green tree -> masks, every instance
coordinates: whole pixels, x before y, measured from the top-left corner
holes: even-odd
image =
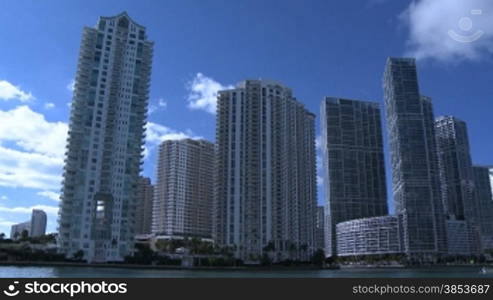
[[[27,240],[29,236],[29,232],[28,231],[24,229],[21,233],[21,240]]]
[[[321,266],[321,268],[324,264],[325,260],[325,254],[323,250],[322,249],[318,249],[313,255],[311,260],[314,265]]]
[[[79,250],[73,254],[73,259],[77,261],[82,261],[82,260],[84,256],[84,252],[83,250]]]

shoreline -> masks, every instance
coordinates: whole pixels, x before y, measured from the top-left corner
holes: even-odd
[[[10,262],[0,261],[0,266],[38,267],[68,267],[91,268],[107,268],[130,269],[168,270],[199,271],[251,271],[249,270],[258,271],[270,271],[274,270],[276,271],[305,270],[309,271],[316,270],[324,270],[330,268],[325,268],[313,266],[272,266],[268,267],[258,266],[235,266],[213,267],[200,266],[194,267],[188,267],[168,265],[152,265],[130,264],[113,264],[91,263],[63,262],[17,261],[8,261]]]
[[[455,268],[459,267],[470,268],[493,267],[493,263],[477,264],[446,264],[406,266],[407,265],[340,265],[336,268],[332,267],[302,266],[236,266],[214,267],[199,266],[195,267],[188,267],[168,265],[152,265],[130,264],[113,264],[91,263],[65,262],[20,261],[1,261],[0,266],[35,267],[67,267],[90,268],[108,268],[125,269],[158,270],[170,270],[193,271],[318,271],[329,270],[372,269],[409,269],[432,268],[446,268],[448,267]]]

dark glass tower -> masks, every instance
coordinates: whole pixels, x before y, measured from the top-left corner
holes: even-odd
[[[388,214],[385,170],[380,108],[377,103],[328,97],[321,103],[322,148],[324,167],[324,183],[329,224],[327,228],[326,256],[336,255],[336,225],[341,222],[355,219],[387,215]]]
[[[433,259],[436,254],[446,253],[445,217],[440,192],[438,165],[434,128],[434,120],[431,99],[420,95],[415,60],[410,58],[388,58],[384,74],[383,84],[390,144],[393,190],[396,212],[401,217],[404,252],[410,256],[419,259]]]

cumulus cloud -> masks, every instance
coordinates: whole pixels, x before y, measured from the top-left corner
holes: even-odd
[[[16,86],[9,82],[5,80],[0,80],[0,100],[18,100],[22,102],[27,102],[34,99],[34,97],[30,92],[26,92],[22,90],[20,86]]]
[[[184,139],[186,138],[197,139],[201,139],[201,136],[197,136],[189,129],[185,131],[180,131],[152,122],[148,122],[146,126],[146,144],[144,148],[144,159],[146,159],[150,153],[152,149],[153,149],[162,142],[166,140]]]
[[[493,54],[493,0],[418,0],[411,3],[407,10],[401,14],[401,20],[406,23],[409,29],[408,49],[406,55],[415,57],[420,60],[429,58],[444,62],[456,62],[462,60],[481,60]]]
[[[211,78],[206,76],[201,73],[197,73],[193,80],[187,84],[187,88],[189,92],[187,99],[188,103],[188,108],[196,110],[203,110],[212,114],[216,114],[216,109],[217,95],[218,91],[233,88],[233,86],[229,85],[223,85]]]
[[[146,140],[147,144],[156,145],[166,140],[181,139],[189,138],[196,139],[202,138],[198,136],[195,136],[191,130],[184,131],[178,131],[162,125],[152,122],[148,122],[146,128],[147,128],[146,135]]]
[[[48,198],[52,200],[57,202],[60,201],[60,195],[58,193],[51,191],[45,190],[37,193],[37,195]]]
[[[25,207],[10,207],[0,206],[0,212],[16,213],[25,214],[31,214],[33,209],[39,209],[44,211],[48,214],[57,215],[58,211],[58,207],[56,206],[40,205],[33,205],[35,206]]]
[[[11,141],[24,150],[31,152],[39,153],[50,157],[61,158],[65,151],[65,145],[68,128],[67,124],[62,122],[48,122],[42,114],[33,111],[27,106],[23,105],[9,111],[0,111],[0,119],[2,123],[0,127],[0,143],[7,141]]]
[[[68,127],[66,123],[60,122],[50,122],[45,119],[43,115],[33,111],[28,106],[20,106],[9,111],[0,111],[0,121],[2,125],[0,128],[0,186],[33,188],[45,190],[49,190],[58,189],[61,181],[61,174]]]

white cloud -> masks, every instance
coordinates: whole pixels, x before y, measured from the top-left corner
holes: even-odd
[[[217,92],[221,90],[230,89],[234,87],[230,85],[225,86],[211,78],[206,76],[201,73],[197,73],[195,77],[192,81],[187,84],[187,89],[189,90],[189,94],[187,98],[188,103],[188,107],[191,109],[203,110],[210,113],[215,114],[216,112]]]
[[[165,99],[161,98],[159,99],[158,100],[158,106],[164,109],[168,108],[167,107],[167,101]]]
[[[66,89],[69,90],[71,92],[73,92],[75,88],[75,80],[73,79],[67,84]]]
[[[0,186],[35,188],[45,190],[58,189],[61,181],[61,174],[68,127],[66,123],[60,122],[50,122],[45,119],[43,115],[33,111],[28,106],[20,106],[9,111],[0,111],[0,163]]]
[[[34,99],[34,97],[30,92],[26,92],[22,90],[20,86],[16,86],[9,82],[5,80],[0,80],[0,100],[14,100],[14,99],[18,100],[22,102],[26,102]]]
[[[51,191],[45,190],[37,193],[37,195],[48,198],[52,200],[57,202],[60,201],[60,195],[58,193]]]
[[[15,224],[17,223],[9,221],[8,221],[2,218],[0,218],[0,226],[5,227],[10,227]]]
[[[162,125],[150,122],[148,122],[146,128],[147,128],[146,135],[146,143],[153,145],[157,145],[166,140],[181,139],[189,138],[193,139],[197,139],[202,138],[194,135],[190,130],[185,131],[187,132],[178,131]]]
[[[51,190],[58,189],[62,180],[61,176],[63,160],[58,158],[54,158],[38,153],[29,153],[11,149],[0,146],[0,186],[13,187],[20,187]]]
[[[493,52],[493,0],[419,0],[412,2],[405,12],[401,13],[401,19],[409,26],[409,35],[407,55],[422,59],[430,58],[445,62],[456,62],[462,60],[480,60],[491,56]]]
[[[144,148],[144,159],[146,159],[154,148],[162,142],[166,140],[184,139],[186,138],[197,139],[201,139],[202,137],[196,135],[189,129],[184,132],[175,130],[165,126],[152,122],[148,122],[146,126],[146,144]]]
[[[58,211],[58,207],[56,206],[40,205],[33,205],[35,206],[25,207],[10,207],[0,206],[0,212],[16,213],[25,214],[31,214],[33,209],[39,209],[44,211],[48,214],[57,215]]]
[[[51,102],[48,102],[44,104],[44,108],[48,110],[54,108],[55,106],[55,104]]]
[[[24,150],[43,154],[50,157],[54,157],[58,158],[63,157],[65,150],[65,146],[68,128],[67,124],[62,122],[48,122],[42,114],[33,111],[27,106],[23,105],[9,111],[0,111],[0,120],[2,124],[0,127],[0,143],[7,141],[11,141]]]
[[[150,104],[148,108],[148,112],[149,114],[153,114],[155,112],[160,109],[165,110],[166,110],[167,106],[167,102],[165,99],[161,98],[160,97],[157,101],[157,105],[155,104]]]
[[[151,114],[152,114],[157,110],[157,106],[150,104],[152,105],[149,105],[148,109],[148,113]]]
[[[317,176],[317,186],[323,186],[323,177],[321,176]]]
[[[4,201],[9,199],[8,198],[6,195],[2,195],[0,198],[0,199]]]

